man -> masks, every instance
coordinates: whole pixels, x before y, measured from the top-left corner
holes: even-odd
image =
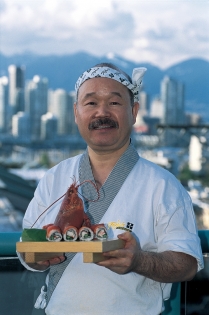
[[[104,222],[108,227],[108,237],[117,237],[125,242],[125,248],[104,253],[107,260],[94,264],[83,264],[81,254],[71,255],[65,260],[65,256],[55,257],[48,261],[39,262],[26,267],[31,270],[44,270],[50,267],[48,283],[46,314],[50,315],[59,313],[63,315],[76,314],[119,314],[156,315],[161,313],[164,309],[163,300],[169,297],[172,282],[186,281],[192,279],[198,270],[203,269],[203,263],[200,244],[197,234],[195,220],[191,201],[186,191],[172,174],[139,156],[130,142],[132,127],[135,122],[139,107],[138,94],[145,68],[134,69],[132,80],[119,69],[110,64],[100,64],[83,73],[76,83],[77,100],[74,106],[75,119],[81,135],[88,145],[87,150],[84,154],[64,161],[50,170],[41,181],[29,206],[24,218],[23,227],[31,227],[38,217],[45,209],[65,192],[72,182],[73,176],[81,182],[86,179],[94,180],[100,192],[100,197],[98,201],[93,203],[84,201],[85,210],[94,223]],[[37,222],[35,227],[40,228],[44,225],[54,222],[60,206],[59,202],[53,205]],[[82,195],[89,200],[93,200],[94,192],[88,187],[83,187]],[[45,303],[43,298],[39,304],[43,307]]]

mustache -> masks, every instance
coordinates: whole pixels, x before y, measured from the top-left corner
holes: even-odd
[[[118,128],[119,127],[118,123],[114,120],[109,118],[100,118],[90,123],[88,128],[90,129],[88,130],[92,130],[104,125],[107,126],[114,128]]]

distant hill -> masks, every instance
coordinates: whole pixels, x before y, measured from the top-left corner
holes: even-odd
[[[131,75],[133,67],[146,66],[148,70],[144,78],[144,90],[149,94],[151,99],[160,93],[160,83],[164,76],[167,75],[185,84],[185,91],[186,109],[190,111],[202,113],[209,113],[209,62],[202,59],[189,59],[174,65],[164,70],[161,69],[149,63],[136,63],[122,58],[116,55],[111,57],[105,56],[101,57],[97,57],[84,52],[80,52],[75,54],[59,56],[53,55],[43,56],[32,54],[27,54],[8,56],[0,54],[0,76],[8,75],[8,68],[9,64],[22,65],[26,66],[25,79],[32,79],[35,74],[49,78],[49,87],[53,89],[62,88],[68,91],[74,90],[74,84],[80,74],[89,67],[101,62],[112,62]]]

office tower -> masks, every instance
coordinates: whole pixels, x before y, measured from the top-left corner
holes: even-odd
[[[73,135],[79,135],[79,133],[77,125],[75,122],[74,111],[74,104],[76,101],[76,95],[75,91],[71,91],[69,94],[70,105],[69,108],[69,117],[70,133]]]
[[[31,124],[30,134],[31,134],[32,139],[36,140],[40,139],[41,127],[41,116],[45,114],[48,110],[47,108],[48,106],[48,79],[46,78],[41,78],[41,77],[37,75],[33,77],[33,80],[27,82],[25,90],[25,112],[27,112],[29,116]]]
[[[203,146],[200,142],[197,136],[193,135],[191,137],[189,148],[189,169],[193,172],[198,174],[202,171],[203,153]]]
[[[144,91],[141,91],[139,95],[139,102],[140,106],[139,111],[140,115],[144,116],[148,116],[150,111],[149,104],[149,98],[148,94]]]
[[[14,66],[16,65],[11,65],[8,67],[9,77],[9,105],[11,109],[13,115],[17,113],[19,111],[24,111],[24,74],[25,70],[24,67]]]
[[[57,129],[58,135],[65,135],[76,134],[78,133],[77,129],[77,125],[75,124],[74,115],[73,105],[75,100],[75,96],[73,92],[71,93],[66,93],[68,92],[62,89],[58,89],[54,91],[50,91],[50,96],[49,109],[57,119],[57,125],[58,123]]]
[[[161,98],[163,105],[163,117],[162,122],[165,124],[182,124],[185,122],[184,101],[184,85],[166,76],[162,81],[161,84]]]
[[[149,111],[148,94],[143,91],[141,91],[139,95],[139,110],[137,114],[136,121],[133,128],[135,132],[143,133],[147,133],[148,129],[144,121],[144,117],[149,115]]]
[[[163,110],[163,104],[160,98],[159,97],[155,97],[152,101],[151,103],[150,112],[150,117],[157,118],[162,122],[163,118],[164,111]]]
[[[47,112],[46,114],[41,116],[41,139],[44,140],[49,140],[54,139],[57,135],[57,119],[51,112]]]
[[[48,112],[53,112],[53,99],[54,91],[53,90],[49,88],[48,91],[48,102],[47,109],[48,107]]]
[[[196,113],[186,113],[186,123],[190,125],[199,125],[202,121],[202,116],[200,114]]]
[[[162,123],[165,125],[180,125],[185,123],[184,100],[184,85],[166,76],[161,83],[161,99],[163,106],[163,112]],[[163,136],[164,145],[169,146],[184,146],[183,139],[180,133],[180,130],[176,129],[166,129]]]
[[[6,133],[8,130],[8,108],[9,110],[8,103],[8,78],[6,77],[1,77],[0,80],[0,133]]]
[[[28,114],[23,112],[18,112],[17,114],[13,115],[12,120],[12,135],[16,137],[19,137],[23,139],[28,139],[28,136],[30,128],[30,122]]]
[[[53,95],[51,99],[51,103],[50,110],[55,117],[57,118],[57,131],[58,135],[65,135],[69,134],[69,125],[68,121],[69,101],[68,93],[64,90],[62,89],[58,89],[53,92]]]

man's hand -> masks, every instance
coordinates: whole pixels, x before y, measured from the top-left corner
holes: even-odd
[[[109,259],[98,263],[98,265],[103,266],[119,274],[124,274],[134,270],[139,261],[139,254],[141,249],[139,244],[137,242],[133,235],[129,232],[126,232],[119,235],[118,234],[118,238],[124,240],[125,242],[125,247],[122,249],[120,249],[103,253],[104,256],[109,258]]]
[[[67,258],[63,255],[59,256],[57,256],[52,258],[48,260],[43,261],[39,261],[35,263],[28,263],[28,266],[34,269],[43,271],[48,269],[51,266],[56,265],[64,261]]]
[[[197,262],[195,258],[187,254],[180,252],[171,251],[167,251],[159,253],[153,252],[143,251],[132,234],[130,232],[126,232],[117,236],[119,238],[125,241],[125,247],[122,249],[106,252],[102,254],[108,258],[107,260],[97,263],[99,265],[107,268],[114,272],[120,274],[124,274],[132,271],[156,281],[164,283],[180,282],[190,280],[194,277],[197,271]]]

